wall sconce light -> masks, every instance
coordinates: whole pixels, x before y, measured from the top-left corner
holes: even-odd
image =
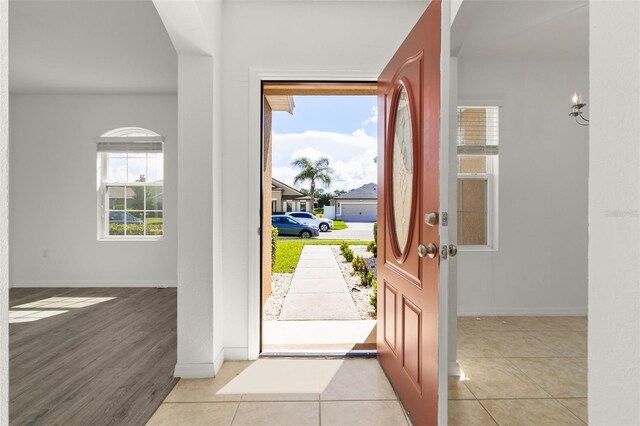
[[[571,108],[570,116],[574,117],[575,121],[582,126],[589,126],[589,120],[583,116],[582,108],[583,108],[588,104],[582,103],[581,94],[575,92],[572,98],[573,104]]]

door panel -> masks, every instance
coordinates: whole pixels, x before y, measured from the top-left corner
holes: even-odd
[[[437,425],[438,381],[438,282],[439,262],[437,246],[439,241],[438,226],[428,226],[424,220],[425,213],[439,211],[439,194],[440,78],[440,56],[441,5],[439,0],[432,0],[427,9],[380,76],[378,83],[379,146],[378,255],[378,280],[379,284],[377,342],[379,359],[415,425]],[[436,245],[435,258],[418,256],[418,246]]]

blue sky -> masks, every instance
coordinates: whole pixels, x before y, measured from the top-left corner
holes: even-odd
[[[291,186],[297,171],[290,166],[291,161],[297,157],[304,156],[315,159],[325,156],[329,158],[331,166],[335,172],[330,190],[349,190],[377,180],[377,167],[373,160],[377,155],[377,100],[375,96],[294,96],[295,107],[293,115],[285,112],[273,112],[273,177]]]

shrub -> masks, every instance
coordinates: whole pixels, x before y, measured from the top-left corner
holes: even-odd
[[[373,279],[372,284],[373,290],[371,294],[370,295],[370,303],[376,311],[377,313],[377,280]]]
[[[375,222],[373,228],[373,235],[374,241],[377,247],[377,240],[378,228],[378,224],[379,223]]]
[[[324,213],[324,208],[322,207],[318,207],[320,208],[314,208],[313,211],[314,214],[319,217],[321,217],[317,215],[320,215]]]
[[[349,245],[345,242],[347,241],[342,241],[339,248],[342,254],[343,252],[343,255],[345,251],[349,249]]]
[[[156,236],[163,235],[163,223],[150,223],[146,225],[146,236]],[[145,235],[144,229],[144,225],[140,224],[127,224],[126,235]],[[125,235],[125,224],[109,224],[109,236]]]
[[[340,246],[340,250],[343,256],[347,262],[352,262],[354,257],[353,251],[350,248],[348,244],[344,241],[343,241]]]
[[[274,265],[276,260],[277,248],[277,238],[279,234],[278,228],[272,227],[271,236],[271,258],[272,268]]]
[[[373,271],[367,271],[367,272],[359,274],[361,279],[361,285],[366,286],[371,286],[373,282],[374,280],[375,282],[375,275]]]
[[[373,253],[374,257],[377,257],[377,244],[373,241],[371,241],[368,245],[366,250],[372,253]]]
[[[352,264],[353,268],[355,272],[359,274],[364,273],[366,273],[368,270],[366,263],[363,257],[361,256],[357,256],[353,259]]]
[[[354,257],[353,251],[349,248],[342,254],[347,262],[352,262]]]

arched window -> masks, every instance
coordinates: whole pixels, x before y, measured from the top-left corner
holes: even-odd
[[[151,130],[134,127],[112,129],[96,139],[97,148],[98,205],[99,209],[98,232],[99,239],[158,239],[164,234],[163,208],[164,160],[163,146],[164,138]]]
[[[113,129],[100,136],[103,137],[160,137],[160,135],[148,129],[141,128],[137,127],[124,127],[122,128]]]

